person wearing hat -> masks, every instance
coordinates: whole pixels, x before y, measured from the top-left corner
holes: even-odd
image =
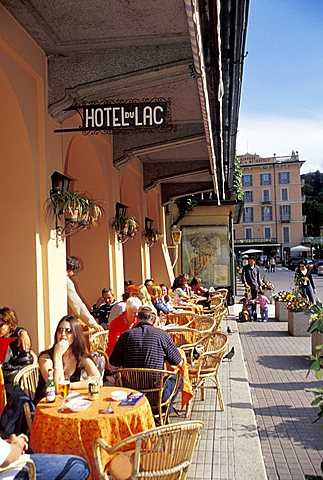
[[[109,332],[107,350],[106,350],[109,357],[112,353],[118,339],[123,332],[133,327],[137,320],[137,316],[139,308],[142,304],[138,297],[129,297],[126,303],[126,310],[120,314],[117,318],[112,321],[110,325]]]

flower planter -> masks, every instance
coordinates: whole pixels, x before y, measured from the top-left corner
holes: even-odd
[[[288,321],[288,315],[287,302],[280,302],[276,300],[275,303],[275,317],[277,321],[286,322]]]
[[[316,331],[318,332],[314,332],[311,336],[311,349],[312,355],[314,355],[319,352],[315,349],[316,345],[318,345],[323,344],[323,333]]]
[[[288,311],[288,331],[290,335],[295,336],[310,336],[310,335],[307,331],[309,325],[310,315],[310,314],[302,312],[298,312]]]

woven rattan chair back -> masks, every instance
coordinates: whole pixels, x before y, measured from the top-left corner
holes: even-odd
[[[188,328],[194,328],[194,329],[199,331],[204,335],[212,332],[214,329],[216,321],[213,315],[202,315],[197,317],[188,324]]]
[[[186,421],[186,422],[167,425],[136,434],[122,441],[114,447],[110,447],[104,439],[97,439],[94,443],[93,447],[95,460],[100,480],[108,480],[109,476],[109,463],[106,469],[102,459],[105,452],[114,458],[120,454],[126,461],[129,467],[128,477],[134,480],[144,479],[159,480],[186,480],[189,467],[192,461],[193,455],[200,439],[203,423],[199,421]],[[121,468],[125,466],[121,459]],[[131,448],[132,452],[127,452]],[[128,453],[128,458],[124,456]]]
[[[185,327],[176,327],[167,329],[167,333],[169,334],[173,341],[175,345],[179,348],[188,346],[193,345],[202,337],[202,333],[196,329]]]
[[[225,333],[219,332],[214,332],[209,334],[205,343],[204,352],[201,352],[197,362],[194,366],[189,366],[189,374],[192,382],[193,392],[195,393],[197,389],[201,389],[201,399],[204,400],[204,394],[205,382],[209,378],[217,390],[221,411],[224,411],[224,405],[221,387],[218,374],[223,357],[227,349],[228,337]],[[190,401],[187,410],[187,414],[189,414],[192,406]]]
[[[180,326],[184,326],[191,322],[196,316],[195,312],[190,311],[184,312],[176,312],[176,311],[168,314],[166,324],[174,324]]]
[[[14,377],[13,384],[15,385],[19,385],[24,392],[32,401],[34,400],[39,378],[39,366],[37,362],[33,364],[25,367]],[[32,424],[32,419],[29,405],[27,402],[23,404],[27,425],[29,432],[30,432]]]
[[[145,394],[151,406],[154,415],[157,416],[161,425],[167,424],[169,420],[170,406],[172,399],[176,392],[178,387],[180,376],[179,372],[175,373],[170,371],[154,369],[138,368],[122,368],[117,370],[117,381],[120,386],[136,390]],[[168,378],[175,375],[176,379],[173,392],[167,400],[163,402],[162,396],[163,394],[164,386]]]
[[[107,348],[109,331],[107,330],[103,330],[105,331],[100,331],[90,335],[89,338],[90,352],[97,352],[102,355],[108,360],[108,357],[106,351]]]

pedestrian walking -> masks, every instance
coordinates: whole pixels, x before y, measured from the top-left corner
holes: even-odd
[[[269,262],[270,264],[270,272],[274,273],[275,271],[276,266],[276,262],[274,257],[271,257]]]
[[[316,291],[314,283],[310,269],[307,265],[305,260],[301,260],[298,267],[295,272],[295,282],[296,288],[300,290],[301,294],[308,299],[311,303],[315,303],[315,297]]]

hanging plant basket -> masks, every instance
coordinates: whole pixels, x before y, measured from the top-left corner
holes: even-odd
[[[112,225],[115,229],[118,236],[118,240],[121,244],[130,239],[134,238],[138,231],[139,225],[135,217],[120,216],[113,219]]]

